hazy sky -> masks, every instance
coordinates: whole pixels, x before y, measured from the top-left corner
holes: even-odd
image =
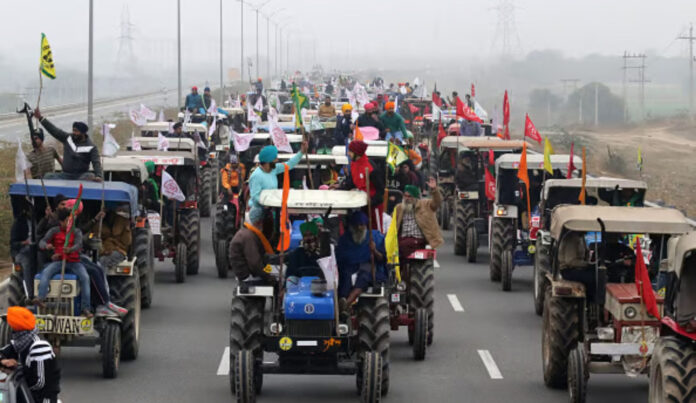
[[[300,55],[305,62],[312,58],[313,42],[316,38],[317,60],[324,64],[377,67],[390,61],[414,59],[414,67],[423,60],[422,54],[429,57],[452,55],[482,59],[498,52],[492,45],[498,26],[497,1],[443,0],[273,0],[262,9],[269,12],[285,8],[278,19],[294,23],[291,44],[291,65],[297,57],[300,47],[304,49]],[[685,43],[673,39],[688,27],[690,20],[696,20],[696,0],[645,1],[641,0],[508,0],[514,7],[516,32],[521,46],[520,55],[539,49],[557,49],[572,57],[594,53],[621,55],[624,50],[639,52],[652,50],[662,55],[684,55]],[[45,31],[52,45],[57,65],[85,69],[88,25],[88,0],[44,0],[18,1],[0,0],[3,12],[0,27],[0,57],[18,68],[34,69],[38,55],[40,33]],[[134,29],[136,56],[156,56],[166,65],[175,64],[176,0],[95,0],[95,37],[100,56],[96,64],[112,63],[117,54],[122,8],[128,4]],[[194,55],[199,63],[217,63],[219,0],[181,0],[184,60]],[[224,18],[225,67],[239,67],[239,0],[223,0]],[[249,6],[245,9],[245,55],[255,57],[255,15]],[[265,18],[261,17],[261,53],[266,54]],[[259,4],[266,0],[255,0],[250,3]]]

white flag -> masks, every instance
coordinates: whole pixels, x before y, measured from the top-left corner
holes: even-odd
[[[15,169],[16,182],[23,182],[25,178],[25,171],[31,167],[31,163],[27,159],[26,155],[25,155],[21,145],[21,142],[18,138],[18,148],[16,156]]]
[[[257,116],[250,104],[247,104],[248,108],[248,115],[247,120],[250,122],[254,122],[257,120]]]
[[[130,109],[129,110],[129,117],[132,122],[137,126],[142,126],[147,123],[147,119],[142,115],[142,111],[138,109],[138,110],[132,108]]]
[[[432,120],[435,121],[440,121],[442,117],[442,112],[440,108],[433,102],[432,103]]]
[[[141,151],[142,149],[141,145],[134,135],[134,131],[132,131],[131,136],[131,150],[136,151]]]
[[[239,94],[238,94],[235,102],[234,105],[235,108],[241,108],[241,102]]]
[[[286,134],[283,129],[279,126],[277,122],[269,122],[269,132],[271,136],[273,142],[279,151],[284,151],[292,153],[293,151]]]
[[[162,135],[161,132],[158,132],[158,147],[157,149],[161,151],[167,151],[169,146],[169,142],[168,138]]]
[[[164,122],[165,120],[164,112],[162,108],[159,113],[158,121],[160,122]]]
[[[185,196],[176,182],[172,176],[164,169],[162,172],[162,183],[161,190],[163,195],[170,199],[173,199],[182,202],[185,200]]]
[[[259,95],[254,106],[254,110],[261,111],[263,111],[263,97],[260,95]]]
[[[103,137],[102,156],[113,157],[117,153],[120,148],[118,143],[110,133],[110,129],[115,128],[115,124],[104,124],[102,129]]]
[[[232,133],[232,138],[235,151],[239,153],[245,151],[249,148],[250,144],[254,137],[254,133],[238,133],[233,130]]]
[[[207,111],[207,113],[212,115],[215,116],[217,115],[217,107],[215,99],[211,98],[211,104]]]
[[[474,111],[476,115],[480,118],[486,122],[489,118],[487,111],[475,100],[474,101]]]
[[[140,114],[147,120],[153,120],[157,118],[157,114],[153,111],[142,104],[140,104]]]
[[[185,109],[184,116],[183,124],[184,126],[191,122],[191,112],[187,109],[186,111]]]
[[[270,107],[269,109],[268,116],[268,120],[271,121],[278,122],[278,114],[277,110],[273,107]]]
[[[216,130],[216,120],[218,120],[214,117],[211,125],[208,131],[208,138],[212,137]]]

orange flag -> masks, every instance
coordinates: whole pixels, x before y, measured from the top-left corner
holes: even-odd
[[[582,205],[586,205],[586,149],[584,146],[582,149],[582,170],[581,168],[582,176],[581,174],[582,180],[581,191],[578,199]]]
[[[531,224],[531,210],[529,193],[530,191],[530,182],[528,174],[526,140],[523,144],[523,148],[518,169],[518,173],[517,176],[521,181],[525,183],[526,188],[527,210],[528,215],[528,219]]]
[[[287,250],[290,246],[291,228],[288,218],[287,203],[290,187],[289,168],[287,164],[284,164],[284,176],[283,180],[282,203],[280,219],[280,236],[277,249],[279,252]]]
[[[355,127],[354,140],[356,140],[363,141],[364,139],[362,134],[356,121]]]

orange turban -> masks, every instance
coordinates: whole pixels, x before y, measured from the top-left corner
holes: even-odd
[[[342,105],[342,112],[345,113],[347,111],[352,111],[352,106],[348,103],[346,103]]]
[[[386,103],[385,108],[388,111],[394,111],[395,107],[395,103],[391,101]]]
[[[23,307],[16,306],[8,307],[7,314],[7,321],[10,327],[15,331],[29,331],[35,329],[36,319],[33,313],[27,309]]]

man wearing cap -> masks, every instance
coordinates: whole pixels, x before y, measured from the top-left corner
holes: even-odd
[[[205,86],[204,91],[203,97],[202,101],[203,103],[203,107],[206,111],[210,108],[212,101],[212,99],[210,87]]]
[[[416,250],[423,249],[429,244],[434,250],[444,242],[435,214],[442,204],[442,196],[433,177],[428,180],[428,186],[432,199],[421,199],[420,189],[412,185],[405,185],[403,202],[396,206],[394,215],[392,219],[392,225],[397,225],[400,261],[405,262],[407,257]]]
[[[70,134],[56,127],[42,115],[38,107],[33,114],[52,136],[63,145],[64,154],[63,159],[63,172],[59,173],[48,173],[45,178],[77,180],[93,180],[98,182],[102,181],[103,175],[100,157],[98,148],[91,140],[88,135],[88,126],[82,122],[74,122],[72,128],[72,133]],[[90,162],[92,166],[94,174],[89,172]]]
[[[344,182],[343,189],[348,190],[357,189],[368,193],[371,199],[372,217],[373,215],[372,226],[373,229],[382,230],[383,195],[384,193],[384,175],[381,169],[367,158],[366,151],[368,146],[365,142],[358,140],[354,140],[349,145],[348,155],[351,160],[350,169],[350,174]],[[367,182],[366,171],[368,172],[370,184],[369,191],[367,188]]]
[[[203,106],[203,100],[199,93],[198,95],[198,90],[196,86],[192,86],[191,93],[186,96],[185,103],[185,108],[191,112],[198,113]]]
[[[31,178],[42,178],[45,174],[54,172],[55,170],[54,160],[57,160],[62,166],[63,162],[61,158],[54,147],[44,145],[44,133],[42,129],[37,129],[31,136],[33,150],[26,156],[31,165],[30,171],[31,175]]]
[[[348,217],[348,230],[339,239],[336,249],[336,259],[338,267],[339,277],[338,293],[339,297],[346,300],[340,302],[342,310],[351,305],[357,299],[359,295],[373,283],[372,278],[371,255],[374,255],[375,271],[375,277],[378,283],[387,280],[384,266],[386,254],[383,234],[376,230],[372,230],[372,244],[368,231],[368,217],[361,211],[356,211]]]
[[[375,101],[368,103],[364,106],[365,112],[357,118],[357,124],[360,128],[365,127],[373,127],[379,130],[379,139],[384,141],[385,135],[385,129],[382,123],[379,118],[379,109]]]
[[[274,283],[275,279],[271,274],[266,262],[266,255],[273,255],[274,251],[269,241],[270,233],[272,229],[266,231],[263,225],[263,210],[259,209],[254,209],[250,211],[248,220],[240,230],[235,234],[230,243],[229,248],[229,259],[230,265],[236,276],[239,281],[251,279],[262,280],[269,283]]]
[[[397,138],[402,141],[407,131],[404,120],[399,114],[395,113],[395,103],[391,101],[386,103],[385,108],[386,111],[380,116],[380,120],[384,126],[386,134],[384,138],[388,141],[392,138]]]
[[[10,343],[0,349],[0,364],[7,368],[17,369],[20,365],[35,403],[57,403],[60,390],[60,384],[61,370],[51,345],[47,342],[39,338],[36,326],[36,319],[33,313],[24,307],[13,306],[8,308],[6,320],[12,331]]]
[[[336,126],[334,130],[335,145],[345,145],[350,137],[353,130],[352,117],[352,106],[347,103],[343,104],[341,109],[342,113],[341,115],[337,116]]]
[[[289,170],[292,170],[300,161],[307,152],[308,147],[307,142],[303,142],[301,146],[301,150],[291,158],[284,164],[276,165],[278,150],[275,146],[271,145],[266,146],[258,153],[259,163],[259,167],[253,171],[249,178],[249,194],[250,198],[248,206],[251,212],[256,209],[263,210],[259,199],[262,191],[266,189],[278,189],[278,175],[284,174],[284,165],[287,165]]]

